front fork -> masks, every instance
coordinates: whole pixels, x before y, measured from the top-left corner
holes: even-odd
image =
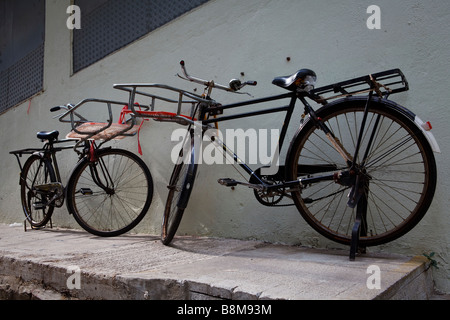
[[[97,153],[98,149],[94,141],[87,147],[86,156],[89,162],[89,168],[92,178],[96,185],[105,191],[107,195],[112,195],[115,193],[115,189],[114,182],[103,160],[104,159],[99,158]],[[93,194],[92,190],[88,189],[83,189],[79,191],[84,195],[91,195]]]

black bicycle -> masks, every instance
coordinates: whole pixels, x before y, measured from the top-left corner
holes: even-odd
[[[151,174],[146,164],[136,155],[126,150],[100,146],[114,137],[121,137],[134,125],[118,124],[106,123],[102,124],[90,122],[74,111],[81,105],[95,100],[91,99],[82,102],[76,106],[70,105],[64,108],[68,111],[58,117],[64,122],[64,117],[70,115],[74,130],[71,134],[77,137],[59,140],[59,131],[38,132],[37,138],[46,142],[42,148],[25,149],[9,152],[17,157],[21,171],[20,178],[21,203],[27,221],[31,224],[32,228],[43,228],[50,221],[55,208],[60,208],[67,200],[67,208],[81,227],[95,235],[105,237],[117,236],[133,229],[145,216],[152,201],[153,191],[153,183]],[[66,187],[62,184],[56,153],[71,149],[75,150],[78,154],[79,160],[71,174]],[[22,167],[20,159],[23,155],[30,155]],[[104,139],[103,143],[97,144],[95,139]],[[55,107],[50,111],[57,111],[62,107]],[[74,121],[74,115],[80,116]],[[116,128],[115,133],[110,130]],[[120,127],[121,131],[116,130]]]
[[[290,143],[285,162],[274,175],[263,175],[261,169],[254,171],[214,135],[210,138],[249,175],[248,181],[243,182],[225,178],[218,181],[222,185],[232,187],[242,185],[252,188],[258,201],[267,206],[278,206],[282,198],[291,198],[302,216],[317,232],[334,241],[351,246],[351,259],[358,247],[375,246],[395,240],[411,230],[422,218],[431,204],[436,189],[436,166],[433,152],[441,152],[430,131],[431,127],[412,112],[388,99],[391,94],[409,90],[408,83],[402,72],[396,69],[361,77],[315,89],[316,75],[312,70],[303,69],[290,76],[276,78],[273,83],[289,92],[281,95],[226,105],[219,104],[210,97],[213,88],[236,92],[246,85],[256,85],[257,82],[232,80],[228,87],[188,75],[182,60],[183,79],[203,85],[206,89],[201,101],[196,105],[195,116],[183,121],[189,125],[186,148],[181,151],[169,182],[169,193],[166,204],[162,226],[162,242],[167,245],[171,242],[177,230],[188,202],[195,180],[198,164],[195,142],[195,130],[201,128],[202,135],[219,122],[279,112],[287,112],[279,140],[279,150],[283,147],[286,134],[297,100],[303,104],[304,111],[299,129]],[[224,112],[232,109],[284,99],[290,101],[285,106],[226,116]],[[307,99],[323,105],[315,111]]]
[[[441,152],[430,130],[432,125],[424,122],[411,111],[388,99],[389,95],[409,90],[408,82],[399,68],[336,83],[320,88],[315,88],[316,75],[312,70],[303,69],[290,76],[276,78],[273,83],[289,92],[280,95],[225,105],[220,104],[211,98],[212,89],[218,89],[238,93],[246,85],[257,85],[254,81],[242,82],[233,78],[227,86],[188,75],[183,60],[180,64],[184,73],[178,77],[204,86],[203,95],[160,84],[118,84],[113,87],[129,93],[129,111],[134,117],[173,122],[188,126],[184,147],[175,156],[176,163],[169,181],[169,190],[162,223],[161,239],[164,244],[170,244],[177,231],[192,192],[200,160],[198,141],[203,141],[206,136],[249,175],[248,181],[238,181],[229,178],[219,179],[219,183],[228,187],[243,185],[253,189],[255,197],[261,204],[272,207],[279,206],[282,199],[291,199],[307,223],[324,236],[339,243],[351,245],[351,260],[359,247],[363,249],[395,240],[409,231],[421,220],[431,204],[436,189],[436,166],[433,152]],[[211,134],[220,122],[281,112],[286,112],[278,143],[279,150],[283,148],[286,135],[297,101],[301,101],[304,110],[299,128],[290,144],[284,164],[279,166],[276,174],[268,174],[264,167],[254,171],[221,141],[217,135]],[[224,112],[233,109],[287,99],[287,105],[250,112],[224,116]],[[157,102],[176,105],[176,112],[155,111]],[[150,100],[149,107],[146,111],[136,107],[136,96]],[[148,89],[176,93],[178,98],[168,98],[148,92]],[[316,111],[308,101],[323,105]],[[190,106],[189,113],[183,112],[186,104]]]

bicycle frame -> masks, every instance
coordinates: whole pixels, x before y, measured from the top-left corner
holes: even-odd
[[[203,118],[207,115],[221,113],[225,110],[263,103],[272,101],[276,101],[290,98],[289,104],[285,106],[270,108],[263,110],[236,114],[228,116],[222,116],[216,119],[208,119],[201,122],[204,125],[237,119],[275,113],[286,112],[285,118],[282,126],[278,144],[278,150],[282,149],[296,104],[297,99],[301,101],[305,108],[304,113],[310,115],[311,119],[323,128],[323,124],[315,116],[315,112],[305,98],[310,95],[306,92],[291,92],[285,94],[241,102],[227,105],[217,106],[209,106],[202,109],[200,118]],[[237,154],[230,150],[223,141],[218,141],[223,151],[232,157],[237,164],[247,173],[258,181],[260,185],[247,185],[256,189],[269,190],[274,190],[284,188],[298,187],[299,185],[308,184],[325,180],[332,180],[335,173],[319,177],[304,178],[293,181],[285,181],[281,184],[269,185],[265,183],[261,177],[239,158]],[[324,131],[327,132],[327,130],[324,126]],[[239,184],[243,183],[235,182]]]
[[[211,124],[236,119],[281,112],[286,112],[286,114],[278,144],[279,151],[282,148],[295,106],[296,100],[299,99],[305,107],[304,115],[309,115],[311,120],[324,132],[327,138],[353,171],[357,168],[353,160],[355,156],[350,155],[323,122],[316,116],[314,110],[304,98],[308,97],[318,103],[327,104],[328,100],[365,93],[369,92],[355,155],[359,152],[361,138],[373,93],[376,92],[378,96],[387,98],[390,94],[409,90],[409,86],[403,73],[398,69],[390,70],[337,83],[317,89],[301,89],[291,90],[290,93],[226,105],[220,105],[210,98],[211,93],[214,88],[236,93],[246,85],[256,86],[257,81],[248,81],[244,83],[235,79],[231,80],[229,87],[188,75],[185,62],[181,60],[180,64],[184,75],[177,75],[182,79],[197,83],[206,86],[203,97],[207,102],[200,101],[200,119],[207,119],[202,121],[203,130]],[[252,177],[256,178],[264,191],[310,184],[316,182],[335,179],[335,173],[319,177],[311,177],[299,179],[295,181],[285,181],[281,184],[266,185],[258,175],[221,141],[220,142],[222,149],[225,153],[233,157],[235,162]],[[221,117],[217,119],[215,115],[222,114],[224,110],[278,100],[290,98],[289,105],[281,107]],[[133,90],[129,89],[130,95],[130,105],[133,105],[136,92],[136,85]],[[340,93],[331,97],[323,97],[323,94]],[[181,98],[185,93],[178,89]],[[248,185],[261,190],[260,186]],[[123,89],[123,85],[114,87]],[[232,184],[240,184],[236,180]],[[209,119],[212,114],[215,119]],[[192,119],[190,123],[196,125]]]
[[[79,156],[78,163],[85,157],[89,157],[90,161],[95,164],[96,158],[94,151],[100,148],[94,144],[95,149],[89,149],[89,151],[85,151],[89,146],[89,141],[81,141],[85,144],[83,146],[79,145],[79,141],[71,139],[64,139],[56,141],[52,142],[49,142],[44,145],[44,150],[48,150],[47,153],[51,156],[51,160],[55,171],[56,178],[59,183],[62,183],[61,175],[60,174],[56,156],[57,152],[64,150],[82,148],[85,150],[82,152],[77,152]],[[95,165],[90,165],[90,171],[94,181],[97,185],[108,193],[111,189],[110,185],[113,185],[109,172],[105,172],[104,168],[104,164],[101,160],[100,165],[100,169],[102,172],[104,177],[107,177],[106,185],[102,182],[97,169]],[[74,142],[77,141],[76,145],[54,148],[53,145],[58,144],[70,142]]]
[[[58,182],[62,182],[62,180],[56,156],[56,153],[65,150],[73,149],[74,145],[55,148],[54,149],[54,144],[61,144],[75,141],[68,139],[62,139],[64,140],[60,140],[50,143],[48,141],[44,147],[48,146],[48,152],[51,156],[51,159],[53,163],[53,166],[55,170],[55,174],[58,181]]]
[[[350,155],[321,119],[317,117],[315,111],[306,100],[306,97],[320,104],[325,105],[331,100],[362,94],[367,94],[367,102],[364,114],[368,114],[373,95],[376,94],[376,98],[382,98],[387,99],[389,95],[409,90],[409,84],[400,69],[394,69],[336,83],[323,87],[315,89],[311,86],[303,89],[299,87],[284,94],[225,105],[222,105],[211,99],[211,93],[214,88],[236,93],[243,87],[247,85],[255,86],[257,81],[249,81],[242,83],[237,79],[231,80],[229,87],[191,76],[187,73],[184,61],[180,62],[184,76],[177,74],[180,78],[206,86],[202,96],[162,84],[128,84],[114,85],[114,88],[129,92],[129,106],[134,117],[152,118],[157,121],[175,122],[184,125],[188,124],[198,126],[201,121],[203,131],[212,128],[212,124],[242,118],[281,112],[286,112],[285,119],[278,142],[279,151],[283,146],[284,142],[297,99],[301,101],[305,108],[304,115],[309,115],[309,120],[322,130],[331,144],[342,157],[350,168],[355,172],[359,171],[354,160],[354,155]],[[293,181],[285,181],[280,184],[273,184],[269,185],[262,180],[260,176],[245,163],[221,141],[220,144],[224,153],[232,157],[237,164],[252,178],[257,180],[258,185],[247,185],[256,189],[273,190],[311,184],[322,181],[336,179],[339,174],[336,168],[330,168],[333,173],[312,177],[306,177]],[[227,116],[222,115],[225,110],[274,101],[290,98],[289,105]],[[163,117],[160,112],[153,112],[156,100],[178,104],[177,112]],[[178,101],[168,99],[138,90],[138,88],[158,88],[170,91],[177,92],[179,97]],[[134,105],[136,95],[152,98],[151,112],[143,112],[135,110]],[[188,102],[192,104],[191,116],[184,116],[180,114],[181,104]],[[200,113],[198,118],[203,120],[194,119],[194,101],[200,108]],[[302,172],[319,173],[324,171],[313,167],[307,168]],[[360,129],[362,133],[365,125],[365,120],[363,120]],[[286,177],[281,178],[278,174],[276,181],[283,181]],[[191,101],[183,101],[183,97],[188,97]],[[243,184],[234,180],[230,183],[235,184]],[[355,152],[360,150],[359,141]],[[225,182],[224,185],[232,186]],[[222,116],[216,118],[217,114]]]

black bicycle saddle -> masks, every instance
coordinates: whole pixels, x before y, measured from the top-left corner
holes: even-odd
[[[51,132],[46,131],[38,132],[37,134],[37,138],[43,140],[45,140],[54,141],[58,139],[59,133],[59,132],[55,130],[53,131],[49,131]]]
[[[275,78],[272,83],[278,86],[291,91],[295,91],[298,88],[305,84],[304,81],[307,76],[311,76],[315,80],[317,76],[315,72],[309,69],[301,69],[293,75]]]

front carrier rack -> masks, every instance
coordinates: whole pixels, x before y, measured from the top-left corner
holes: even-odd
[[[77,104],[68,106],[68,111],[58,116],[60,121],[71,124],[72,130],[66,137],[68,139],[79,140],[79,144],[87,140],[103,140],[102,144],[113,139],[117,140],[136,135],[139,131],[144,120],[151,119],[162,122],[173,122],[184,125],[190,124],[196,121],[195,114],[196,107],[200,102],[209,105],[213,101],[205,99],[201,96],[176,88],[160,84],[115,84],[114,88],[129,93],[129,98],[127,102],[99,99],[87,99],[83,100]],[[106,106],[107,114],[107,121],[92,120],[93,116],[80,115],[81,107],[89,104],[93,104]],[[118,106],[122,107],[118,120],[114,120],[113,111],[113,106]],[[148,100],[148,104],[141,104],[136,101],[139,96],[140,102]],[[157,91],[157,94],[148,92],[151,90]],[[176,98],[170,97],[170,94],[176,94]],[[93,109],[89,108],[91,114]]]
[[[128,110],[122,111],[126,114],[129,114],[133,117],[149,119],[162,122],[174,122],[179,124],[186,125],[195,121],[195,111],[197,103],[203,103],[207,105],[211,104],[213,101],[196,94],[177,88],[161,84],[116,84],[113,88],[124,91],[129,92]],[[150,103],[148,108],[144,110],[136,102],[136,95],[145,98],[150,98]],[[176,107],[176,112],[164,111],[155,111],[157,108],[157,104],[162,102],[165,103],[166,108],[168,104]],[[166,96],[157,95],[144,90],[155,89],[162,93]],[[168,98],[166,95],[170,93],[177,93],[177,98]]]

